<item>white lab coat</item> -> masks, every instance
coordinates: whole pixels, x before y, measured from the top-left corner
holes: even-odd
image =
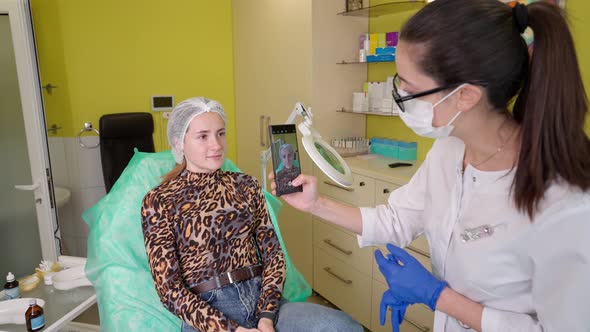
[[[361,209],[363,228],[358,240],[360,246],[391,243],[404,247],[423,232],[429,241],[433,273],[448,282],[451,288],[469,298],[484,305],[482,324],[484,332],[565,331],[590,331],[590,193],[571,188],[566,184],[555,184],[550,187],[533,222],[528,216],[517,211],[510,196],[510,187],[515,171],[484,172],[468,166],[462,176],[464,145],[459,139],[451,137],[436,141],[422,165],[409,183],[391,194],[386,205]],[[434,332],[451,331],[471,331],[462,327],[457,320],[441,312],[435,311]],[[493,235],[463,243],[461,236],[465,229],[471,229],[485,225],[493,226]]]

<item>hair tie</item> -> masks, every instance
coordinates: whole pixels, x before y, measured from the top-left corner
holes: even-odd
[[[515,24],[520,34],[524,33],[528,25],[528,10],[526,6],[520,3],[517,3],[512,9],[513,19],[514,17]]]

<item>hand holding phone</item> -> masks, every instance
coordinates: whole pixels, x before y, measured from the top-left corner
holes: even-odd
[[[295,192],[302,192],[302,186],[293,186],[291,181],[301,174],[298,150],[298,146],[296,128],[294,124],[286,125],[273,125],[269,126],[269,132],[270,136],[273,171],[277,187],[276,192],[278,196]]]

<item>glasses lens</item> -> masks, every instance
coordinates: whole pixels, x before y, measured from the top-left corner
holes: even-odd
[[[402,112],[405,112],[405,110],[402,100],[401,102],[401,97],[398,90],[400,86],[400,80],[398,75],[396,74],[394,77],[393,83],[392,96],[399,108]]]

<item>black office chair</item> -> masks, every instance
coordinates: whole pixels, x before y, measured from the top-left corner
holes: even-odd
[[[134,147],[143,152],[155,152],[154,144],[152,136],[154,129],[153,119],[151,113],[141,113],[130,113],[110,114],[104,115],[100,118],[99,131],[101,161],[106,192],[108,193],[127,165],[134,154]]]

